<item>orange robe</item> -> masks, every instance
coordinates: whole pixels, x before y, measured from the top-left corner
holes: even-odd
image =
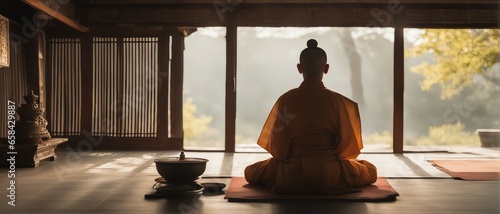
[[[245,170],[245,178],[250,183],[263,183],[277,193],[316,193],[333,194],[351,192],[353,188],[370,184],[377,180],[377,170],[375,166],[367,161],[355,159],[363,148],[359,113],[357,104],[344,96],[325,88],[321,81],[306,80],[298,88],[290,90],[279,98],[273,107],[264,125],[257,143],[274,157],[247,166]]]

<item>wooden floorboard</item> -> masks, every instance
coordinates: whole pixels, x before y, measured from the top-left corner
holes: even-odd
[[[489,153],[484,151],[448,153],[416,153],[399,155],[389,154],[363,154],[359,157],[370,161],[378,167],[380,176],[389,177],[388,181],[400,195],[395,202],[372,203],[354,202],[300,202],[244,203],[228,202],[224,199],[224,195],[191,197],[183,199],[158,199],[150,200],[144,199],[144,195],[152,190],[154,179],[158,177],[153,160],[158,157],[179,155],[177,151],[113,152],[103,152],[81,153],[61,149],[56,152],[60,156],[56,162],[42,161],[38,168],[16,168],[16,207],[7,205],[7,189],[6,168],[1,171],[6,175],[0,176],[0,194],[4,196],[0,200],[0,213],[179,213],[236,213],[240,214],[251,213],[499,213],[500,183],[496,181],[470,181],[454,180],[428,163],[427,159],[474,158],[493,158],[495,151]],[[230,176],[242,176],[245,165],[267,158],[269,154],[259,153],[189,152],[186,156],[209,158],[206,172],[198,182],[221,182],[229,185]]]

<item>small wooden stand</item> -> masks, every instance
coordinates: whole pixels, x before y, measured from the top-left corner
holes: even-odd
[[[41,160],[48,159],[51,161],[55,161],[57,159],[57,155],[55,154],[55,150],[58,145],[68,141],[68,138],[51,138],[46,140],[41,143],[36,145],[32,144],[22,144],[20,143],[15,145],[15,150],[10,150],[7,143],[0,144],[0,156],[2,160],[0,166],[4,167],[10,164],[5,160],[10,159],[10,156],[15,156],[15,167],[38,167]]]

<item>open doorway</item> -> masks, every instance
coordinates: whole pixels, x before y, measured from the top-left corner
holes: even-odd
[[[225,100],[225,95],[226,51],[225,28],[221,27],[209,27],[207,28],[198,28],[196,32],[185,38],[184,67],[183,121],[184,139],[184,148],[191,150],[224,150],[225,110],[224,106]]]
[[[236,151],[264,151],[257,146],[256,142],[262,127],[274,103],[280,95],[293,88],[297,88],[302,81],[302,77],[296,69],[300,53],[306,46],[306,41],[312,37],[319,42],[319,46],[327,52],[330,70],[323,80],[325,86],[354,100],[359,104],[365,147],[364,151],[392,151],[393,80],[393,60],[394,30],[390,28],[335,28],[329,27],[307,28],[273,28],[239,27],[238,32],[237,101],[236,132]]]
[[[477,148],[482,146],[476,129],[498,129],[500,125],[500,68],[498,60],[500,30],[496,29],[404,29],[407,41],[405,45],[405,87],[404,98],[405,102],[404,145],[405,151],[428,151],[445,150],[443,151]]]

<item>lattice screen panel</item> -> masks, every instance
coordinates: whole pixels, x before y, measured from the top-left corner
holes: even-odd
[[[80,39],[74,38],[57,38],[48,40],[49,53],[50,55],[49,72],[51,72],[51,91],[50,95],[51,109],[49,124],[51,135],[56,136],[61,136],[80,135],[81,131],[81,95],[82,91],[81,80],[81,44]]]
[[[157,77],[158,69],[158,39],[150,37],[142,38],[111,38],[97,37],[93,39],[93,87],[94,91],[93,96],[92,123],[93,135],[121,137],[155,137],[157,128],[157,87],[158,81]]]

